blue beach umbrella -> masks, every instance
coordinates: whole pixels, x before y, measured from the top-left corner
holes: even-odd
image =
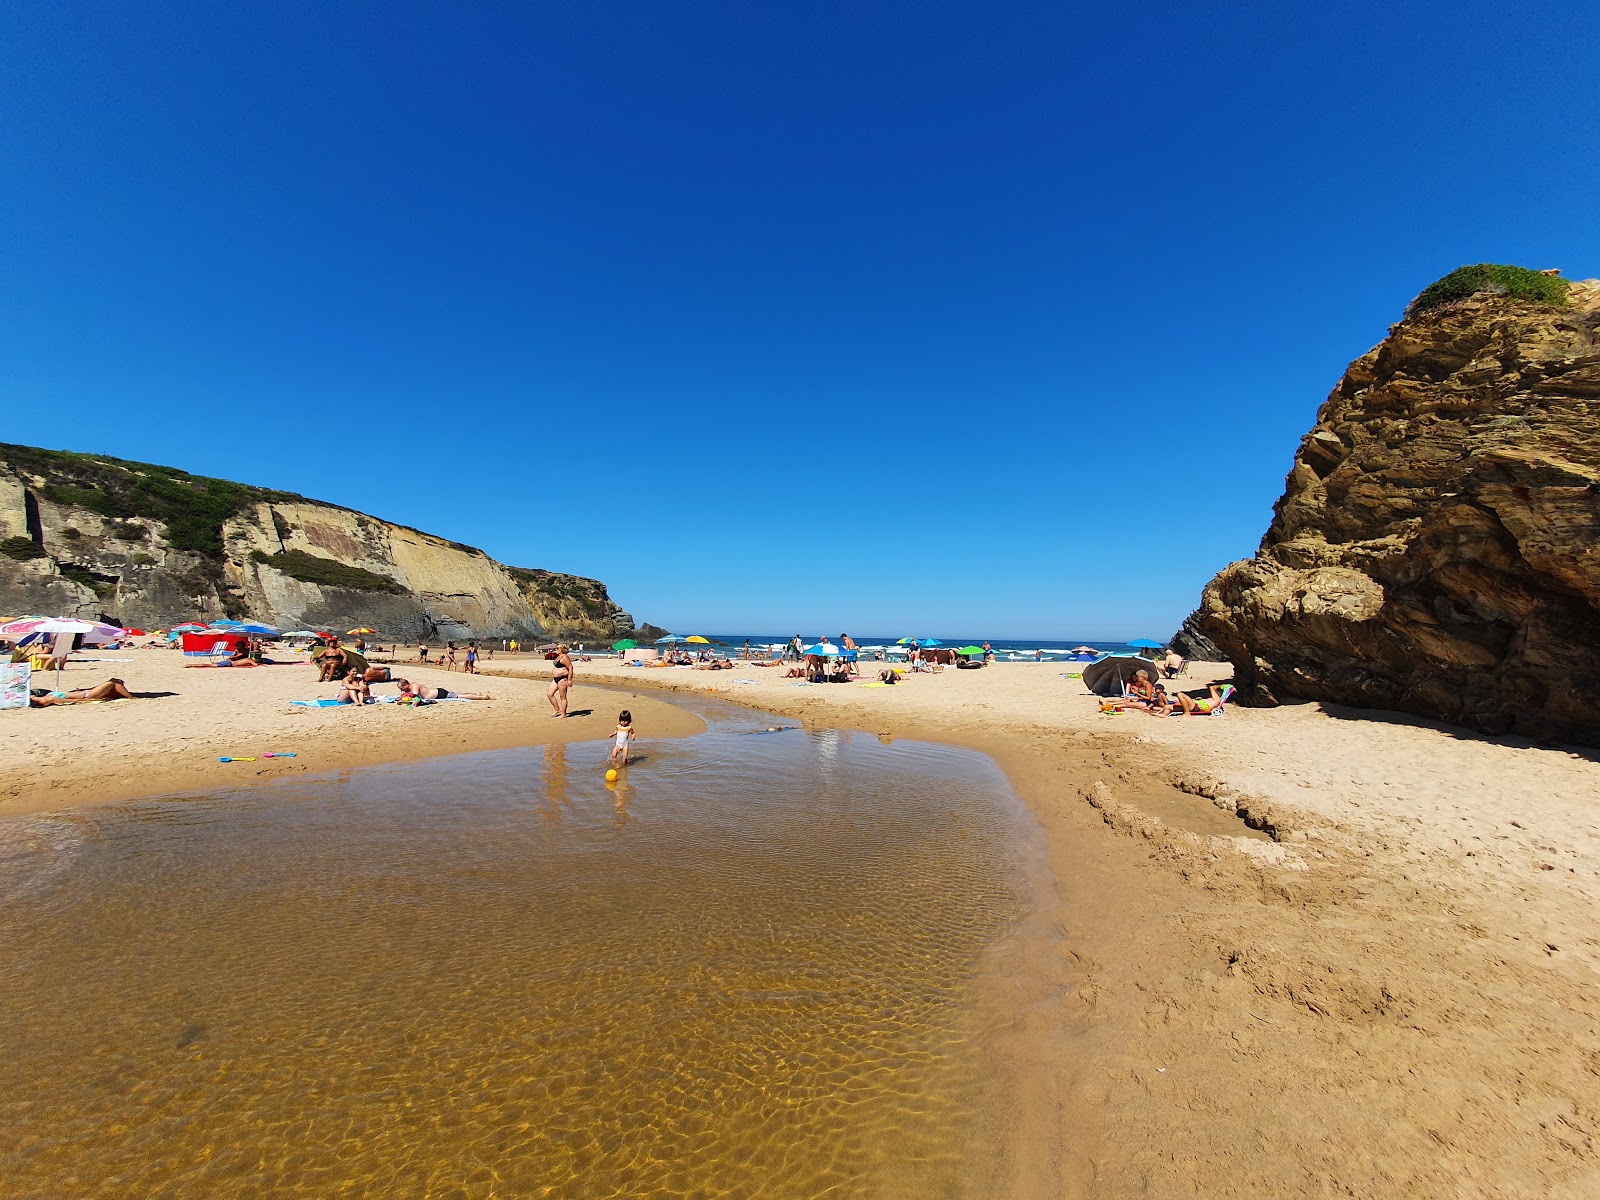
[[[823,656],[836,656],[840,653],[839,646],[824,642],[805,648],[804,653],[808,655]]]
[[[656,644],[681,643],[688,640],[684,637],[669,634],[656,640]]]
[[[280,636],[279,632],[275,627],[259,623],[248,623],[234,622],[227,627],[229,632],[255,637],[276,638]]]
[[[1137,639],[1124,644],[1131,647],[1138,648],[1153,648],[1158,649],[1162,647],[1163,643],[1147,639]]]
[[[943,645],[940,640],[933,638],[924,639],[917,643],[924,647],[933,647]]]

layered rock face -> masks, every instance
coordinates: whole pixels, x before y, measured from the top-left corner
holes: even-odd
[[[345,629],[364,625],[396,639],[464,640],[471,637],[608,641],[632,631],[635,623],[594,579],[503,566],[479,550],[332,505],[144,464],[0,444],[0,615],[26,612],[87,616],[153,628],[188,619],[249,618],[288,628]]]
[[[1199,626],[1233,661],[1244,702],[1269,705],[1294,696],[1405,711],[1486,731],[1600,745],[1600,398],[1600,280],[1573,284],[1565,309],[1482,294],[1406,317],[1379,346],[1352,363],[1303,441],[1256,558],[1227,566],[1204,590]]]

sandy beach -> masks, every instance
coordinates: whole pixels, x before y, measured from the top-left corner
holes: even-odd
[[[1060,664],[1009,664],[909,679],[897,688],[794,684],[771,668],[708,672],[580,661],[570,721],[550,720],[543,660],[497,658],[477,681],[404,663],[408,677],[494,693],[494,702],[437,705],[423,711],[292,709],[290,699],[332,695],[304,664],[243,671],[184,670],[176,653],[144,650],[106,654],[129,662],[73,665],[66,681],[81,686],[114,673],[161,698],[2,714],[0,815],[498,746],[606,737],[622,690],[644,738],[693,735],[702,723],[669,703],[671,692],[706,692],[807,723],[967,745],[995,756],[1039,821],[1055,878],[1054,919],[1068,948],[1055,993],[1029,998],[1012,1050],[1042,1063],[1040,1092],[1016,1098],[1017,1121],[1055,1148],[1022,1194],[1082,1196],[1586,1196],[1600,1193],[1600,942],[1593,931],[1600,886],[1600,763],[1594,753],[1486,738],[1408,718],[1310,704],[1197,719],[1108,716]],[[219,765],[217,757],[293,749],[295,758]],[[1180,683],[1198,688],[1228,668],[1200,666]]]

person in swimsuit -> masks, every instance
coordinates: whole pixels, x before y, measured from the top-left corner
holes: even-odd
[[[469,643],[465,658],[465,673],[476,673],[477,649],[475,642]]]
[[[120,678],[113,678],[87,689],[71,689],[60,691],[53,691],[46,689],[35,690],[30,695],[30,707],[40,708],[58,705],[135,698]]]
[[[1210,698],[1196,700],[1181,692],[1177,694],[1176,698],[1184,716],[1201,715],[1210,715],[1223,707],[1225,701],[1222,691],[1216,684],[1209,686]]]
[[[635,735],[632,725],[631,711],[623,710],[619,714],[618,723],[615,733],[615,744],[610,756],[612,761],[621,765],[628,765],[629,746]]]
[[[1157,701],[1156,690],[1146,670],[1137,670],[1127,685],[1127,697],[1140,707],[1147,708]]]
[[[319,682],[328,682],[343,675],[346,670],[346,652],[340,644],[335,641],[325,645],[320,651],[313,653],[313,660],[319,667]]]
[[[362,671],[351,667],[336,696],[337,702],[361,705],[371,702],[370,691]]]
[[[251,656],[247,643],[241,642],[235,644],[228,659],[224,661],[184,663],[185,669],[235,667],[252,668],[258,665]]]
[[[557,648],[551,681],[546,695],[554,711],[553,716],[557,718],[565,718],[568,714],[569,691],[573,681],[574,669],[566,644],[560,644]]]
[[[424,685],[412,684],[408,679],[400,679],[396,681],[399,690],[401,703],[413,703],[420,699],[429,701],[454,699],[477,700],[493,700],[492,696],[487,694],[454,692],[444,688],[437,688]]]

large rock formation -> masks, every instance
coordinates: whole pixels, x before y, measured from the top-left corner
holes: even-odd
[[[252,618],[287,628],[343,629],[364,625],[401,640],[503,637],[608,641],[633,631],[635,622],[611,600],[601,582],[558,573],[502,566],[479,550],[336,506],[147,464],[0,444],[0,615],[26,612],[85,615],[153,628],[186,619]]]
[[[1201,626],[1201,611],[1197,609],[1186,618],[1170,642],[1170,647],[1186,659],[1199,662],[1227,662],[1227,657],[1204,633]]]
[[[1600,280],[1572,284],[1565,307],[1482,294],[1409,314],[1380,345],[1351,364],[1302,443],[1256,558],[1227,566],[1205,589],[1200,626],[1232,659],[1245,703],[1268,704],[1293,696],[1406,711],[1479,729],[1600,745],[1600,402]]]

